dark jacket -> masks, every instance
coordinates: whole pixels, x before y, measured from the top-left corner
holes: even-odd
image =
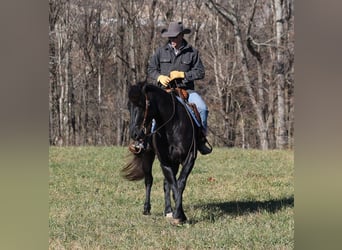
[[[157,79],[159,75],[164,75],[169,76],[170,72],[176,70],[185,72],[185,77],[182,81],[182,83],[178,83],[178,86],[185,89],[190,89],[194,90],[194,80],[203,79],[205,75],[205,70],[197,50],[191,46],[183,39],[184,43],[181,49],[180,48],[180,53],[176,56],[172,48],[167,44],[157,49],[154,55],[151,57],[148,68],[148,73],[149,77],[153,79],[157,84]]]

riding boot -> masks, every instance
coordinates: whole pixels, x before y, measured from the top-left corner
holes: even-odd
[[[206,136],[203,130],[202,130],[200,134],[198,149],[201,154],[204,155],[208,154],[212,152],[212,148],[207,139],[206,140]]]

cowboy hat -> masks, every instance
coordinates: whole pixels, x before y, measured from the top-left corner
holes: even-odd
[[[187,34],[191,33],[191,30],[187,28],[183,28],[183,26],[182,22],[170,22],[170,23],[167,30],[165,28],[161,31],[162,37],[175,37],[179,35],[180,33]]]

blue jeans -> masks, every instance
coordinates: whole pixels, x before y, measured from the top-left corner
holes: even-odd
[[[193,91],[189,91],[189,95],[188,102],[191,103],[195,103],[196,106],[198,110],[202,121],[202,125],[206,134],[207,131],[207,120],[208,114],[209,112],[206,104],[202,98],[197,92]]]
[[[188,91],[189,93],[188,103],[194,103],[196,106],[200,115],[202,121],[202,125],[204,130],[205,135],[207,132],[207,120],[208,114],[209,112],[207,107],[206,104],[202,98],[197,92],[193,91]],[[154,132],[155,130],[156,123],[154,119],[152,121],[152,125],[151,132]]]

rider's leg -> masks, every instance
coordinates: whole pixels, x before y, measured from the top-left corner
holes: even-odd
[[[191,91],[189,94],[188,102],[191,103],[195,103],[196,106],[200,115],[202,122],[203,129],[204,129],[206,133],[207,127],[207,120],[208,114],[209,112],[206,104],[200,95],[196,92]]]
[[[203,134],[199,144],[198,150],[203,154],[207,154],[211,153],[212,150],[210,146],[210,148],[206,145],[207,139],[206,140],[207,130],[207,120],[208,114],[209,112],[206,104],[202,98],[197,92],[191,91],[190,90],[188,102],[191,103],[195,103],[196,106],[200,115],[202,122]]]

